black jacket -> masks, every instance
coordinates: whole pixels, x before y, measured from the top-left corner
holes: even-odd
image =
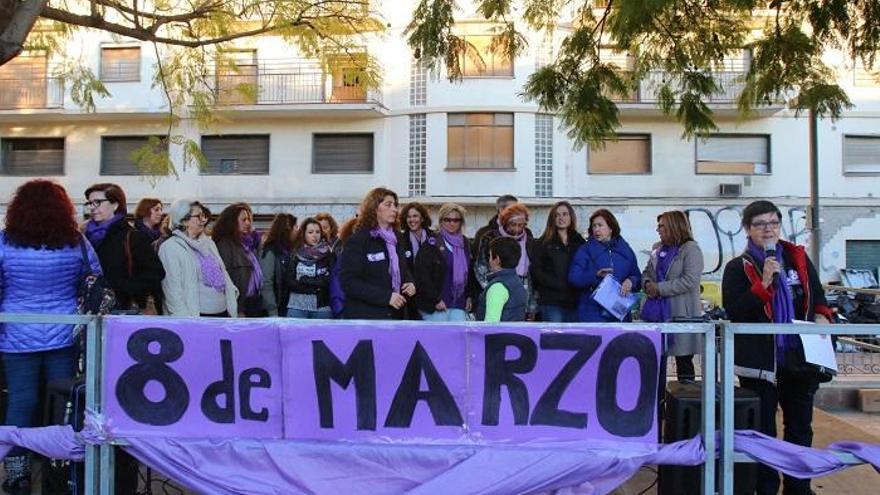
[[[731,322],[750,323],[768,323],[772,321],[772,290],[764,289],[761,280],[763,265],[756,262],[749,256],[745,254],[732,259],[725,267],[722,283],[723,305]],[[796,273],[802,285],[793,288],[793,300],[796,319],[813,321],[816,314],[823,314],[831,320],[832,312],[827,306],[825,295],[815,268],[806,255],[804,248],[781,240],[783,247],[783,263],[786,273]],[[737,375],[775,381],[776,359],[775,335],[735,335],[734,363]],[[791,353],[787,353],[783,361],[787,367],[796,367],[804,362],[802,349],[798,348]]]
[[[96,251],[101,264],[104,276],[115,293],[117,301],[116,309],[131,310],[134,303],[140,308],[144,308],[148,296],[154,296],[157,302],[161,302],[161,283],[165,275],[163,266],[151,244],[151,240],[144,234],[131,226],[124,218],[111,225]]]
[[[380,238],[371,237],[369,229],[363,228],[354,233],[345,244],[341,257],[340,279],[346,300],[342,315],[347,319],[401,319],[404,311],[396,310],[389,305],[392,292],[388,253],[385,242]],[[414,281],[406,261],[403,243],[399,240],[397,246],[397,253],[401,276],[401,284]]]
[[[558,239],[554,239],[547,244],[540,239],[534,241],[530,261],[530,269],[533,285],[538,294],[539,304],[560,306],[570,309],[577,307],[580,294],[580,290],[571,287],[568,283],[569,266],[572,258],[577,250],[585,241],[581,235],[575,232],[570,238],[567,246],[563,244]]]
[[[291,258],[286,278],[290,293],[303,294],[312,294],[317,296],[317,303],[319,308],[329,306],[330,299],[329,290],[331,272],[336,256],[329,250],[327,255],[317,260],[304,258],[300,253],[295,253]]]

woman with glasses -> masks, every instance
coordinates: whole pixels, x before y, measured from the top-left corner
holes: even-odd
[[[542,235],[534,244],[532,261],[530,271],[538,295],[540,312],[542,321],[555,322],[577,322],[577,313],[578,291],[568,283],[568,272],[574,254],[585,241],[577,230],[577,221],[575,211],[568,201],[560,201],[553,206],[548,215],[545,229]]]
[[[73,204],[65,189],[57,183],[47,180],[37,179],[26,182],[17,189],[6,210],[5,229],[0,234],[0,313],[17,313],[76,314],[79,287],[84,274],[101,274],[101,266],[91,246],[84,239],[77,229]],[[5,425],[24,427],[35,426],[32,421],[38,408],[40,384],[74,377],[76,353],[73,340],[73,324],[5,323],[0,328],[0,356],[8,392],[5,405]],[[31,494],[31,465],[27,450],[15,446],[4,459],[6,474],[2,487],[6,493]]]
[[[747,205],[742,214],[742,226],[747,235],[747,242],[742,254],[729,261],[725,267],[722,282],[723,306],[732,322],[790,324],[797,320],[828,324],[833,316],[827,302],[816,270],[803,247],[780,239],[782,213],[771,201],[761,200]],[[776,409],[781,406],[783,414],[784,440],[798,445],[811,446],[813,433],[811,425],[814,397],[820,382],[830,379],[829,375],[820,374],[816,368],[806,364],[801,341],[797,334],[735,335],[735,371],[742,387],[755,391],[760,399],[760,432],[776,437]],[[776,494],[780,484],[777,472],[761,464],[759,468],[757,494]],[[785,475],[783,490],[785,494],[811,494],[810,481]]]
[[[623,296],[640,290],[641,282],[641,275],[634,252],[621,235],[621,229],[615,216],[608,209],[598,209],[589,217],[590,235],[587,240],[576,252],[570,266],[568,276],[569,284],[581,290],[578,306],[578,322],[611,322],[619,320],[593,299],[592,293],[607,274],[611,274],[621,286],[619,293]],[[627,315],[623,321],[631,321],[631,317]]]
[[[238,309],[238,317],[258,317],[267,316],[262,297],[262,287],[264,276],[259,262],[260,254],[259,237],[253,235],[253,214],[249,204],[242,202],[230,204],[221,212],[213,229],[212,238],[216,244],[228,272],[239,292]]]
[[[692,233],[690,224],[684,211],[672,210],[663,213],[657,217],[657,230],[660,240],[654,246],[647,265],[643,272],[644,290],[647,298],[641,309],[641,319],[650,322],[668,322],[678,318],[699,318],[703,314],[700,296],[700,281],[704,265],[703,254]],[[695,380],[693,357],[702,347],[701,334],[666,334],[665,356],[675,356],[677,376],[680,381]]]
[[[464,223],[465,209],[457,204],[445,203],[439,209],[440,230],[423,244],[415,261],[414,278],[418,290],[416,297],[419,312],[424,320],[433,321],[465,321],[472,308],[473,297],[477,290],[477,283],[471,268],[469,241],[462,233]]]
[[[416,289],[399,240],[397,224],[398,216],[398,195],[385,187],[377,187],[368,192],[358,209],[359,213],[352,236],[345,242],[340,263],[340,282],[345,295],[345,306],[342,314],[345,319],[399,319],[403,317],[407,298],[415,295]]]
[[[179,199],[170,205],[168,217],[173,230],[171,236],[159,247],[159,256],[165,268],[166,276],[162,283],[165,305],[165,314],[176,316],[230,317],[238,314],[237,304],[238,292],[225,268],[223,261],[214,242],[205,232],[210,216],[210,211],[199,202],[189,199]]]
[[[84,233],[94,248],[100,260],[105,278],[115,293],[117,302],[115,310],[128,310],[143,311],[147,306],[149,297],[155,300],[161,289],[161,282],[165,275],[163,267],[152,245],[152,240],[145,234],[131,226],[125,218],[127,212],[125,192],[118,185],[110,183],[100,183],[90,186],[85,192],[86,201],[84,206],[90,220],[85,224]]]

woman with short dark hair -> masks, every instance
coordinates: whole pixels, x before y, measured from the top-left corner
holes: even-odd
[[[85,224],[85,235],[93,246],[101,262],[105,278],[115,293],[117,302],[115,310],[133,310],[142,311],[157,300],[165,272],[149,237],[129,224],[125,218],[127,211],[125,192],[118,185],[110,183],[100,183],[90,186],[85,192],[85,207],[91,219]]]
[[[415,296],[416,290],[397,232],[398,197],[396,193],[384,187],[378,187],[368,192],[361,204],[354,232],[345,244],[341,260],[340,279],[345,296],[344,319],[401,319],[408,297]]]
[[[621,285],[621,296],[640,291],[641,277],[635,254],[626,241],[622,238],[619,224],[613,214],[608,209],[598,209],[590,217],[590,234],[588,239],[576,252],[572,260],[568,275],[569,284],[581,290],[578,308],[578,322],[606,322],[619,321],[616,317],[602,307],[592,296],[593,292],[606,275],[611,274]],[[623,321],[631,321],[631,317],[627,315]]]
[[[267,316],[262,297],[263,272],[259,262],[260,254],[259,240],[253,233],[253,214],[249,204],[239,201],[228,206],[220,213],[212,233],[212,237],[228,272],[238,290],[238,316],[247,317],[258,317]]]
[[[0,234],[0,313],[76,314],[78,290],[85,275],[101,273],[101,267],[96,254],[78,231],[72,201],[63,187],[49,180],[37,179],[26,182],[17,189],[8,206],[5,219],[6,227]],[[55,380],[74,377],[76,353],[73,340],[73,324],[5,323],[0,328],[0,353],[8,391],[4,424],[21,427],[34,426],[33,419],[38,406],[40,385]],[[2,487],[6,493],[30,494],[31,461],[24,448],[14,447],[4,459],[6,474]]]
[[[803,247],[780,239],[782,212],[771,201],[761,200],[750,203],[742,212],[742,225],[748,239],[742,254],[729,261],[725,267],[722,282],[723,305],[731,322],[790,324],[797,320],[828,324],[833,317],[816,270]],[[813,434],[811,425],[814,397],[820,382],[831,378],[806,364],[802,344],[797,334],[761,335],[736,334],[735,339],[734,364],[741,386],[756,392],[760,399],[759,430],[772,437],[776,436],[776,412],[778,406],[783,410],[784,440],[798,445],[811,446]],[[778,472],[762,464],[759,468],[757,488],[759,494],[777,494],[780,485]],[[783,494],[811,494],[810,481],[785,475]]]

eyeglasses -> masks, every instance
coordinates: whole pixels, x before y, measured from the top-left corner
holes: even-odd
[[[99,207],[102,203],[111,201],[108,199],[99,199],[101,198],[93,200],[86,201],[83,205],[86,209],[93,209]]]
[[[766,222],[762,221],[757,222],[753,222],[749,225],[753,228],[762,230],[769,227],[772,229],[776,229],[780,227],[781,222],[779,220]]]
[[[208,216],[204,213],[201,213],[197,214],[190,214],[186,216],[184,220],[186,221],[190,219],[195,218],[204,223],[208,221],[209,220]]]
[[[446,217],[441,219],[442,222],[455,223],[461,223],[463,219],[459,218],[450,218]]]

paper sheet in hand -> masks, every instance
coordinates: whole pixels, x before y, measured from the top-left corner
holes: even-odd
[[[837,370],[837,363],[832,341],[830,336],[825,334],[799,334],[801,340],[804,352],[805,361],[809,363],[826,367],[833,372]],[[813,324],[810,322],[795,320],[794,323],[801,324]]]
[[[638,300],[637,296],[630,294],[626,296],[621,296],[620,291],[621,285],[611,274],[607,274],[594,291],[592,295],[593,299],[610,313],[620,320],[623,320]]]

